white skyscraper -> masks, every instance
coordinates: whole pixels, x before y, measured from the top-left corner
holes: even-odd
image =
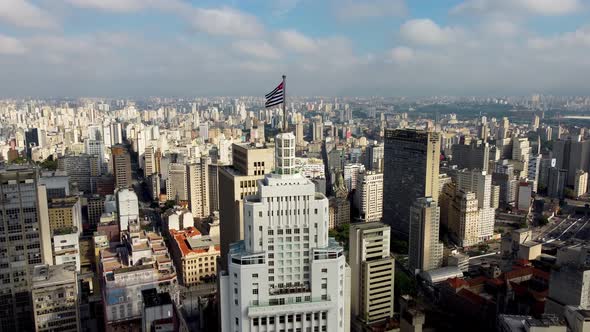
[[[443,244],[439,240],[439,235],[440,209],[435,201],[430,197],[418,198],[410,208],[410,222],[409,247],[409,262],[410,270],[415,272],[426,271],[438,268],[442,265],[443,251]]]
[[[291,132],[277,135],[275,142],[275,171],[258,182],[258,194],[244,198],[244,240],[231,244],[228,256],[228,270],[221,273],[220,278],[221,331],[348,331],[350,327],[350,269],[346,263],[343,248],[333,239],[328,237],[328,199],[322,194],[316,193],[314,184],[295,170],[295,137]]]
[[[119,220],[120,231],[124,231],[128,229],[129,224],[132,222],[137,222],[139,219],[139,211],[138,198],[134,191],[124,188],[126,189],[120,189],[116,191],[117,205],[117,209]]]
[[[491,197],[492,189],[492,176],[484,171],[474,170],[464,170],[457,173],[457,188],[466,192],[474,192],[478,201],[478,236],[480,241],[484,241],[490,239],[493,235],[495,219],[495,208],[492,207]]]
[[[370,171],[365,171],[358,174],[356,189],[354,196],[354,203],[359,212],[359,218],[366,222],[380,221],[383,213],[383,174]]]

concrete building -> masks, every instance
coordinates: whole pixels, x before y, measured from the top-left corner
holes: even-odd
[[[346,187],[349,192],[355,189],[357,184],[359,174],[362,172],[365,172],[365,165],[358,163],[348,164],[344,165],[343,176]]]
[[[130,223],[137,222],[139,221],[139,203],[138,198],[135,192],[130,189],[124,188],[122,189],[118,189],[116,193],[116,208],[118,219],[119,227],[121,232],[127,230]]]
[[[547,313],[556,315],[562,318],[566,306],[570,305],[577,306],[585,310],[590,309],[590,268],[586,265],[582,265],[567,263],[554,268],[551,272],[549,291],[546,302],[545,311]]]
[[[170,233],[172,240],[171,252],[178,272],[181,277],[179,282],[185,286],[189,287],[203,282],[209,278],[217,275],[216,264],[217,258],[220,257],[220,245],[214,241],[214,239],[207,235],[202,235],[195,227],[191,227],[181,230],[171,230]]]
[[[312,141],[315,142],[322,142],[324,139],[324,132],[323,134],[324,129],[324,125],[321,119],[322,118],[314,118],[312,122]]]
[[[195,218],[204,218],[210,215],[209,184],[209,163],[207,157],[202,157],[199,163],[192,163],[188,165],[188,191],[189,207]]]
[[[520,244],[518,252],[518,259],[528,260],[529,261],[535,260],[540,258],[542,251],[542,244],[538,242],[529,240],[524,242],[525,243]]]
[[[52,234],[53,252],[53,263],[56,265],[70,264],[75,266],[75,271],[80,272],[81,266],[80,259],[81,261],[81,256],[79,242],[79,234],[74,226],[73,228],[63,228],[55,230]]]
[[[219,211],[219,172],[222,166],[218,164],[208,164],[208,180],[209,178],[208,186],[209,208],[211,212]]]
[[[117,188],[127,188],[131,187],[132,183],[131,161],[129,152],[125,146],[121,145],[113,145],[111,148],[111,156],[112,168],[113,174],[115,178],[115,183]]]
[[[70,185],[76,187],[85,193],[91,193],[95,191],[93,179],[94,179],[101,175],[100,161],[97,156],[83,155],[78,155],[76,156],[66,156],[58,158],[58,169],[65,172],[70,178]]]
[[[35,169],[24,167],[14,167],[0,170],[0,193],[3,198],[0,202],[0,211],[5,218],[0,233],[4,241],[0,242],[0,251],[3,261],[0,288],[2,299],[0,303],[0,331],[11,331],[32,330],[33,306],[30,295],[33,279],[33,267],[40,264],[53,264],[46,189],[38,184],[38,176]]]
[[[492,176],[483,171],[475,170],[463,170],[456,173],[455,176],[458,190],[462,190],[466,192],[474,192],[478,202],[478,217],[477,228],[479,241],[484,241],[490,239],[493,235],[495,219],[495,210],[491,203],[492,185]]]
[[[485,171],[487,172],[489,163],[490,148],[488,143],[478,140],[470,142],[469,144],[456,144],[452,145],[452,154],[451,165],[456,165],[460,169],[465,169]]]
[[[367,158],[367,169],[379,173],[383,173],[384,155],[384,145],[375,143],[368,146],[366,150]]]
[[[564,190],[566,185],[567,177],[567,170],[555,168],[551,168],[549,173],[549,177],[548,196],[553,198],[557,198],[561,199],[564,198]]]
[[[39,180],[39,184],[45,185],[47,193],[48,199],[57,198],[62,198],[70,195],[70,179],[65,171],[55,171],[51,172],[43,172]]]
[[[354,196],[355,202],[355,206],[358,210],[358,214],[359,220],[366,222],[381,221],[383,214],[383,174],[370,171],[360,172],[357,178],[356,190]]]
[[[75,268],[71,265],[59,265],[51,266],[46,264],[34,266],[31,291],[31,297],[34,304],[34,319],[35,331],[54,331],[73,332],[80,331],[80,317],[78,309],[79,301],[78,284],[78,280]]]
[[[448,228],[451,232],[451,236],[458,245],[467,247],[475,245],[480,242],[478,226],[479,222],[479,216],[478,201],[474,193],[461,190],[456,190],[448,208],[448,216],[447,218]]]
[[[498,316],[497,328],[497,332],[567,332],[568,331],[567,327],[554,316],[545,316],[541,318],[534,318],[530,316],[514,315],[508,315],[502,314]]]
[[[48,205],[49,226],[52,233],[60,229],[66,228],[67,229],[71,229],[75,228],[78,235],[82,232],[82,216],[80,199],[76,196],[70,196],[72,197],[56,198],[51,199]]]
[[[426,271],[438,268],[442,266],[443,252],[443,244],[439,240],[439,231],[440,211],[436,201],[429,197],[424,197],[416,200],[410,209],[410,230],[408,248],[409,246],[409,264],[410,270],[415,272]]]
[[[343,248],[333,239],[328,237],[328,199],[323,195],[315,192],[314,184],[294,170],[292,166],[295,155],[295,136],[291,133],[281,133],[275,138],[275,170],[260,181],[256,195],[246,197],[244,203],[244,240],[232,244],[228,257],[228,269],[220,274],[219,284],[221,324],[221,331],[255,331],[291,329],[304,331],[316,326],[320,331],[350,331],[350,270],[346,263]]]
[[[257,191],[258,181],[271,172],[274,166],[273,154],[273,150],[264,146],[258,146],[250,144],[234,144],[232,150],[232,155],[233,165],[221,167],[219,174],[220,219],[221,239],[221,251],[222,257],[221,262],[224,266],[228,261],[223,257],[228,254],[230,244],[244,238],[243,219],[243,200],[246,196],[255,194]]]
[[[395,261],[390,252],[391,228],[387,225],[377,222],[353,224],[350,229],[350,245],[349,260],[351,271],[352,293],[351,310],[352,318],[360,320],[363,324],[369,325],[390,319],[394,316],[394,289]]]
[[[577,170],[575,178],[574,191],[574,193],[576,197],[580,197],[586,194],[588,185],[588,173],[581,170]]]
[[[518,189],[518,198],[516,206],[520,211],[530,211],[533,189],[534,184],[532,180],[527,182],[520,182]]]
[[[193,227],[195,223],[193,215],[189,209],[183,208],[179,206],[175,206],[174,208],[168,210],[162,215],[162,219],[164,224],[163,227],[166,231],[177,230],[182,230],[189,227]]]
[[[167,200],[171,201],[175,201],[176,203],[185,202],[189,200],[189,196],[188,173],[189,167],[182,163],[170,163],[168,167],[168,173],[166,181],[166,192]]]
[[[178,331],[177,311],[172,299],[168,293],[158,293],[157,290],[152,288],[143,290],[141,296],[143,300],[142,323],[142,331],[159,332],[171,332]]]
[[[433,201],[438,202],[439,161],[440,157],[440,138],[439,133],[413,130],[397,130],[387,129],[385,133],[384,160],[384,180],[383,209],[384,222],[392,226],[394,231],[407,236],[409,232],[410,208],[416,199],[423,197],[432,197]]]

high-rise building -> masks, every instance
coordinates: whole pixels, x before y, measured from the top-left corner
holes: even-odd
[[[466,192],[474,192],[478,202],[478,221],[477,225],[478,229],[478,236],[480,241],[484,241],[489,239],[493,236],[495,219],[495,208],[491,205],[492,182],[492,176],[483,171],[475,170],[464,170],[456,173],[456,178],[457,188]]]
[[[119,223],[120,231],[124,231],[128,229],[129,224],[139,222],[139,202],[136,193],[132,190],[124,188],[117,190],[116,195],[116,201],[117,215],[119,219]]]
[[[357,184],[357,180],[360,173],[365,171],[365,165],[358,163],[353,163],[349,164],[345,164],[343,174],[345,184],[348,191],[352,191],[352,190],[356,189]]]
[[[39,186],[37,173],[35,169],[23,167],[0,170],[0,194],[3,198],[0,202],[0,211],[4,217],[0,233],[3,240],[0,244],[0,253],[5,261],[2,265],[2,281],[0,285],[0,331],[32,331],[32,321],[34,305],[31,301],[31,288],[33,284],[33,267],[40,264],[53,264],[46,191],[45,186]]]
[[[440,155],[440,138],[439,133],[414,130],[399,130],[387,129],[385,133],[384,164],[384,181],[383,208],[384,222],[391,225],[394,231],[403,235],[409,234],[410,207],[418,197],[431,197],[434,201],[438,200],[439,163]]]
[[[355,195],[354,193],[355,203],[355,207],[358,209],[359,219],[366,222],[380,221],[383,215],[383,174],[370,171],[365,171],[358,174]]]
[[[243,200],[246,196],[255,194],[257,191],[258,181],[272,171],[274,163],[273,158],[273,150],[264,146],[259,146],[248,144],[233,144],[232,154],[233,165],[221,167],[219,174],[219,190],[221,245],[222,264],[226,267],[227,261],[224,256],[228,253],[230,244],[237,241],[244,239],[243,218]]]
[[[350,327],[350,270],[346,263],[343,248],[333,239],[328,237],[328,201],[324,194],[316,193],[313,183],[294,170],[295,146],[295,136],[291,133],[281,133],[275,138],[275,171],[260,181],[256,195],[246,197],[244,201],[244,240],[232,244],[228,257],[228,269],[220,274],[220,307],[222,331],[254,331],[291,329],[305,331],[315,326],[320,331],[348,331]]]
[[[208,164],[208,177],[209,181],[208,186],[209,208],[211,212],[219,211],[219,171],[222,165],[216,164]]]
[[[200,163],[192,163],[188,165],[188,189],[189,207],[195,218],[204,218],[210,215],[209,196],[209,163],[207,157],[201,157]]]
[[[366,151],[367,155],[367,167],[369,170],[381,173],[383,172],[384,154],[384,148],[382,144],[373,144],[368,146]]]
[[[473,141],[469,144],[456,144],[452,145],[452,157],[451,164],[456,165],[460,169],[478,169],[482,171],[486,171],[488,170],[490,150],[489,144],[478,140],[479,141]]]
[[[443,244],[439,241],[440,211],[436,201],[429,197],[418,198],[410,208],[410,217],[409,252],[409,264],[410,270],[415,272],[426,271],[438,268],[442,265],[443,251]]]
[[[567,177],[567,170],[563,169],[554,168],[550,168],[549,177],[548,196],[553,198],[557,198],[561,199],[564,198],[564,190],[566,185]]]
[[[323,134],[324,126],[324,125],[321,119],[322,118],[315,118],[312,122],[312,141],[315,142],[319,142],[323,141],[324,137],[324,132]]]
[[[54,331],[75,332],[80,330],[80,321],[79,306],[78,281],[75,268],[71,265],[49,265],[46,264],[34,266],[31,291],[31,297],[34,304],[34,322],[36,331]]]
[[[588,173],[581,170],[577,170],[575,178],[574,192],[577,198],[578,197],[582,196],[587,192],[588,182]]]
[[[480,242],[479,238],[478,223],[479,218],[478,207],[478,200],[474,192],[467,192],[463,190],[457,190],[449,204],[447,221],[448,223],[448,228],[451,233],[451,236],[458,245],[466,247],[472,246]]]
[[[352,297],[351,306],[352,319],[357,319],[364,324],[369,325],[392,318],[394,314],[394,283],[395,261],[390,252],[390,226],[377,222],[350,225],[350,244],[349,260],[351,271],[351,293]]]
[[[299,147],[300,146],[304,145],[305,141],[304,130],[304,126],[303,121],[300,121],[296,123],[296,138],[297,138],[296,143]]]
[[[567,175],[566,185],[574,187],[575,181],[575,174],[578,169],[586,172],[590,172],[590,140],[586,141],[582,141],[579,137],[571,137],[566,140],[562,140],[556,141],[553,145],[553,154],[556,159],[557,168],[566,170],[566,177]]]
[[[70,178],[71,185],[77,186],[78,190],[82,191],[85,193],[91,193],[95,191],[95,179],[101,175],[101,169],[99,157],[83,154],[85,155],[69,156],[65,156],[58,159],[58,169],[65,172]]]
[[[147,146],[145,150],[144,156],[145,160],[145,165],[144,174],[145,176],[149,176],[155,173],[158,173],[157,165],[155,157],[155,150],[153,146]]]
[[[187,172],[190,168],[186,164],[182,163],[170,163],[168,167],[168,174],[166,182],[166,190],[167,200],[175,201],[178,203],[182,201],[188,201],[189,197],[189,193],[188,176]]]
[[[546,301],[545,312],[561,317],[564,311],[564,307],[568,305],[578,306],[586,310],[590,309],[590,268],[586,265],[582,265],[569,263],[565,263],[554,268],[551,272],[548,295]]]
[[[111,148],[111,154],[113,174],[115,178],[115,183],[117,188],[127,188],[131,187],[132,183],[131,161],[129,152],[125,146],[121,145],[113,145]]]

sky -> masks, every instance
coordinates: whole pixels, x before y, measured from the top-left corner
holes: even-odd
[[[0,97],[82,97],[86,96],[117,97],[169,96],[174,97],[263,95],[274,88],[283,74],[287,75],[287,94],[302,96],[424,96],[440,95],[469,96],[528,95],[534,93],[561,95],[587,95],[590,90],[590,0],[224,0],[0,0]]]

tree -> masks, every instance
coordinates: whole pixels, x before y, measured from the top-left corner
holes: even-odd
[[[40,166],[45,169],[54,171],[57,170],[58,164],[57,160],[54,160],[53,155],[48,156],[43,162],[39,163]]]
[[[565,197],[570,198],[568,199],[573,199],[577,198],[573,189],[567,187],[565,188],[564,189],[564,193]]]
[[[539,224],[540,226],[544,226],[548,224],[549,223],[549,219],[545,216],[542,216],[539,220]]]
[[[417,288],[416,281],[415,279],[410,277],[403,272],[396,269],[394,279],[395,279],[394,290],[395,294],[404,295],[408,294],[415,297]]]
[[[407,254],[408,252],[408,244],[406,241],[400,240],[392,240],[391,243],[391,251],[395,253],[402,254]]]

